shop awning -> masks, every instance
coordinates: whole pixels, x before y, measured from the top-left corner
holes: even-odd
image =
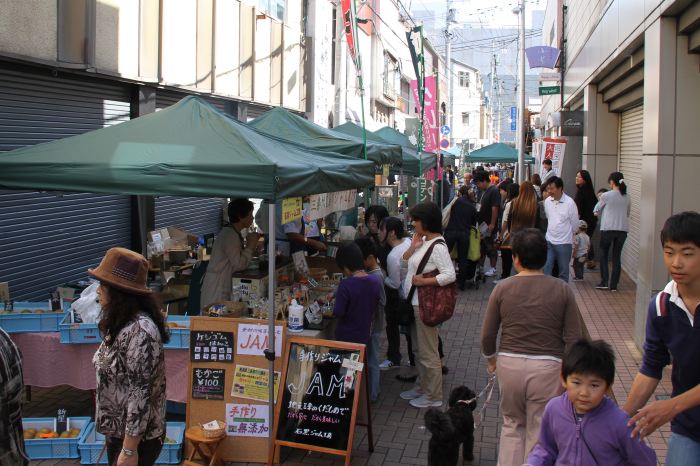
[[[518,153],[516,149],[504,143],[495,143],[470,152],[466,155],[465,159],[467,163],[483,162],[492,163],[516,163],[518,160]],[[529,156],[525,156],[525,163],[533,163],[534,159]]]
[[[374,132],[374,135],[392,144],[398,144],[404,149],[403,156],[404,157],[403,170],[404,174],[412,176],[420,176],[421,172],[425,173],[428,170],[435,167],[437,163],[437,158],[434,154],[430,154],[426,152],[421,152],[419,161],[419,155],[416,146],[412,144],[407,136],[393,128],[388,127],[384,127]]]
[[[284,109],[278,107],[267,112],[247,124],[264,134],[300,143],[311,148],[344,154],[360,159],[364,159],[363,142],[362,138],[340,133],[313,123]],[[401,164],[401,154],[399,148],[385,143],[372,143],[368,141],[367,150],[367,158],[377,164]]]
[[[269,200],[369,186],[374,183],[374,163],[344,155],[312,149],[284,140],[266,136],[220,112],[200,98],[189,96],[169,108],[124,123],[68,138],[14,150],[0,155],[0,186],[11,189],[26,189],[116,193],[138,195],[172,195],[214,197],[255,197]]]

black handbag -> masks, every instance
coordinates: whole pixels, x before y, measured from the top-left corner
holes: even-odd
[[[413,324],[415,320],[413,307],[411,303],[413,296],[416,291],[416,286],[412,285],[406,299],[399,299],[398,310],[398,321],[400,325],[408,326]],[[420,275],[425,267],[434,247],[438,242],[442,242],[444,245],[444,241],[437,241],[432,243],[424,255],[416,271],[416,275]]]

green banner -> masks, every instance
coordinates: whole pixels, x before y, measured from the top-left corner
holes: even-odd
[[[539,94],[540,96],[547,95],[553,95],[560,94],[560,86],[541,86],[543,87],[539,87]]]

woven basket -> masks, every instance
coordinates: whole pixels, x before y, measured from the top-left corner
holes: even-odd
[[[202,427],[201,431],[203,436],[207,438],[217,438],[223,436],[225,433],[226,423],[222,421],[216,420],[217,424],[220,425],[218,429],[209,430]]]

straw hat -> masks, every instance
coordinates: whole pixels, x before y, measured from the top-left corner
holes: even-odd
[[[88,269],[88,274],[102,282],[121,290],[130,293],[142,295],[148,294],[153,291],[147,287],[148,268],[149,268],[148,262],[142,255],[127,249],[119,247],[115,247],[108,250],[98,267],[94,269]]]

